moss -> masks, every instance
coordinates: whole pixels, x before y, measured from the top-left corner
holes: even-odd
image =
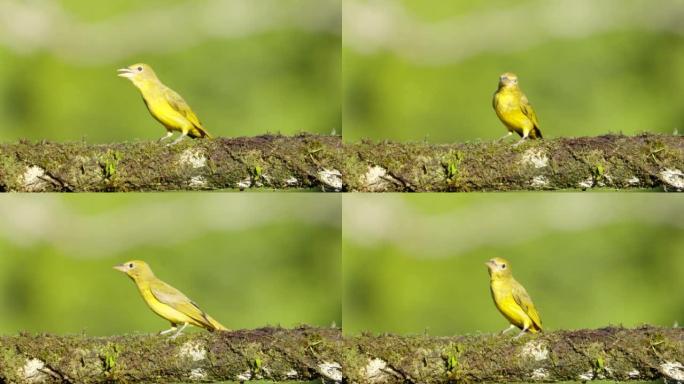
[[[108,343],[105,347],[101,352],[101,356],[103,364],[103,368],[105,372],[111,372],[116,366],[117,361],[120,351],[120,349],[118,345],[114,343]]]

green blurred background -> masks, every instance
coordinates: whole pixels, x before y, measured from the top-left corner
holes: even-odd
[[[684,200],[678,195],[628,194],[513,194],[426,195],[346,195],[343,208],[343,320],[345,334],[356,334],[362,331],[414,334],[447,335],[497,332],[507,327],[507,322],[494,306],[489,291],[489,277],[484,262],[497,255],[509,259],[515,277],[526,287],[538,309],[545,327],[550,330],[592,328],[621,324],[630,327],[646,323],[663,327],[684,323],[684,220]]]
[[[288,327],[304,324],[327,327],[341,324],[340,196],[304,194],[190,194],[43,195],[22,196],[12,195],[0,196],[0,210],[3,214],[0,231],[0,334],[15,334],[20,331],[106,335],[128,333],[154,333],[168,328],[169,324],[147,308],[131,280],[111,267],[132,259],[146,259],[158,277],[182,291],[211,315],[231,329],[256,328],[270,325]]]
[[[501,73],[510,71],[518,74],[522,88],[537,111],[544,137],[580,136],[622,132],[629,135],[645,131],[667,133],[684,130],[684,31],[682,22],[684,11],[681,0],[659,0],[656,7],[651,0],[516,0],[458,0],[345,0],[343,4],[343,87],[345,140],[354,141],[362,138],[441,142],[497,139],[507,132],[492,110],[491,101]]]
[[[163,0],[94,2],[89,0],[67,0],[39,2],[0,0],[0,134],[3,142],[23,138],[67,141],[85,139],[93,143],[139,139],[150,140],[163,136],[165,129],[148,114],[137,89],[127,80],[116,76],[116,69],[138,62],[150,63],[163,82],[181,94],[213,135],[230,137],[271,133],[293,134],[298,132],[341,133],[340,25],[341,21],[341,0]]]

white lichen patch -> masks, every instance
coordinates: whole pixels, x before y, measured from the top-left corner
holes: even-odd
[[[537,148],[532,148],[525,151],[522,155],[521,163],[527,165],[531,165],[537,168],[542,168],[548,166],[549,160],[544,150]]]
[[[336,382],[341,382],[343,377],[342,368],[340,364],[336,362],[324,362],[320,364],[319,363],[318,367],[321,374],[327,378]]]
[[[542,188],[548,185],[548,179],[543,175],[538,175],[533,178],[530,184],[533,187],[538,188]]]
[[[45,191],[49,185],[48,181],[50,178],[42,167],[34,165],[32,166],[27,166],[25,172],[19,177],[19,182],[22,186],[24,191],[33,192]]]
[[[661,372],[669,379],[671,379],[680,382],[684,381],[684,366],[679,362],[666,362],[662,364],[661,363],[660,368]]]
[[[525,358],[530,358],[536,361],[542,361],[548,359],[549,352],[544,343],[539,341],[530,341],[523,346],[521,351],[521,355]]]
[[[323,186],[329,187],[336,191],[341,191],[343,184],[342,179],[342,175],[340,171],[335,169],[330,170],[328,169],[324,169],[318,172],[318,177],[320,181],[325,185]]]
[[[368,171],[364,174],[360,176],[360,183],[365,186],[367,191],[372,192],[380,192],[385,191],[393,184],[400,184],[400,182],[390,175],[389,175],[387,170],[385,168],[375,165],[377,166],[369,166]]]
[[[286,372],[286,377],[292,379],[297,377],[298,376],[298,372],[296,370],[292,369]]]
[[[543,381],[547,379],[549,375],[548,370],[544,368],[537,368],[532,372],[531,377],[532,380]]]
[[[188,341],[182,345],[179,351],[179,356],[183,359],[189,358],[193,361],[200,361],[206,359],[207,350],[199,342]]]
[[[195,368],[191,370],[189,375],[189,379],[192,380],[198,381],[203,380],[207,377],[207,375],[204,369],[200,368]]]
[[[638,185],[640,184],[640,180],[638,177],[634,176],[626,180],[626,183],[629,185]]]
[[[387,382],[389,378],[387,372],[388,369],[387,364],[384,360],[378,358],[374,358],[376,359],[369,360],[368,364],[363,368],[361,373],[364,378],[365,376],[365,381],[371,383],[382,383]]]
[[[631,378],[638,378],[640,376],[640,372],[638,370],[634,369],[633,369],[627,373],[628,377]]]
[[[198,175],[191,177],[191,178],[188,183],[189,186],[193,188],[201,188],[206,186],[207,184],[206,180],[204,176]]]
[[[684,190],[684,174],[681,170],[677,169],[666,169],[660,172],[661,179],[670,187],[672,187],[678,190]]]
[[[45,363],[38,359],[35,358],[31,359],[27,359],[23,367],[19,369],[19,375],[24,378],[26,382],[31,383],[40,383],[44,382],[48,379],[48,375],[44,371],[45,367]]]
[[[299,184],[299,180],[298,179],[294,177],[290,177],[290,178],[284,180],[285,184],[289,186],[295,186]]]
[[[583,381],[588,381],[593,379],[594,377],[594,372],[591,370],[581,374],[578,376],[578,380]]]
[[[195,149],[191,149],[189,148],[181,153],[179,161],[183,165],[188,165],[194,168],[198,168],[205,167],[207,160],[201,150]]]
[[[580,182],[578,185],[579,187],[584,189],[591,188],[594,184],[594,180],[592,176],[591,176],[585,180]]]
[[[251,178],[247,178],[237,183],[237,187],[241,189],[245,189],[250,187],[252,185],[252,181]]]
[[[249,381],[252,377],[252,372],[250,371],[246,371],[240,374],[236,377],[237,381]]]

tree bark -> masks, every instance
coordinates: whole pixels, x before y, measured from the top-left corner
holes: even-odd
[[[0,383],[110,383],[114,382],[137,383],[202,382],[261,380],[284,381],[322,379],[328,381],[339,381],[343,377],[340,364],[343,343],[339,329],[330,329],[302,327],[294,329],[270,328],[213,333],[201,332],[182,335],[175,339],[157,335],[134,335],[103,337],[90,337],[83,335],[59,336],[44,334],[36,335],[0,336]]]
[[[346,146],[348,166],[343,170],[345,189],[370,192],[393,191],[489,191],[590,189],[598,187],[624,190],[631,189],[659,189],[669,191],[684,191],[684,137],[678,136],[645,134],[637,136],[609,135],[596,137],[562,138],[529,141],[514,148],[510,141],[486,142],[440,145],[421,143],[364,142]]]
[[[684,328],[658,328],[646,326],[638,329],[630,329],[611,327],[594,330],[558,331],[524,336],[517,340],[508,335],[482,335],[446,337],[384,335],[380,336],[364,335],[347,340],[349,352],[344,362],[345,376],[348,382],[373,384],[386,383],[420,383],[529,382],[588,381],[596,379],[617,381],[665,379],[680,382],[684,382]]]
[[[154,142],[144,142],[91,145],[84,143],[23,142],[0,145],[0,190],[30,192],[68,191],[81,192],[106,191],[116,192],[125,191],[214,190],[232,188],[243,189],[255,187],[278,189],[309,189],[314,188],[327,190],[342,189],[338,170],[341,150],[340,136],[301,135],[290,137],[275,135],[255,137],[186,140],[176,145]]]
[[[274,381],[313,380],[366,384],[393,383],[526,382],[587,381],[597,379],[619,381],[664,379],[684,382],[684,329],[644,326],[636,329],[613,327],[590,330],[544,332],[515,339],[510,335],[476,335],[445,337],[426,336],[368,335],[342,337],[339,329],[302,327],[293,329],[271,328],[211,333],[201,332],[183,335],[176,339],[155,335],[130,335],[105,337],[38,335],[0,336],[0,383],[99,383],[118,382],[135,383],[200,382],[266,380]]]
[[[514,148],[508,141],[443,144],[378,142],[367,141],[344,144],[339,136],[304,135],[291,137],[281,136],[203,140],[190,140],[172,147],[154,142],[121,143],[97,145],[78,143],[24,142],[0,145],[0,191],[142,191],[243,189],[251,188],[381,192],[404,191],[501,191],[524,190],[583,190],[595,188],[684,191],[684,138],[680,136],[647,134],[636,136],[610,135],[596,137],[548,139],[528,142]]]

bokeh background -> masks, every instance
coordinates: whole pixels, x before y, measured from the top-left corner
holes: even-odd
[[[343,78],[345,140],[354,141],[362,138],[441,142],[497,139],[507,132],[492,110],[491,101],[501,72],[511,71],[518,74],[522,88],[537,111],[544,137],[579,136],[621,132],[631,134],[645,131],[667,133],[684,130],[684,22],[684,5],[681,0],[659,0],[656,7],[651,0],[486,0],[344,0],[343,5]]]
[[[89,335],[105,335],[131,333],[154,333],[168,328],[169,324],[148,309],[132,281],[111,267],[133,259],[148,261],[157,276],[180,290],[200,305],[202,309],[231,329],[257,328],[270,325],[288,327],[304,324],[327,327],[334,325],[341,326],[340,196],[303,194],[198,194],[39,195],[25,196],[12,195],[0,196],[0,293],[0,334],[15,334],[20,331],[66,334],[84,332]],[[190,326],[188,332],[204,332]]]
[[[591,328],[613,325],[636,326],[646,323],[661,326],[684,324],[684,212],[684,200],[677,195],[629,194],[525,194],[508,194],[428,195],[346,195],[343,208],[343,273],[344,287],[343,310],[344,332],[352,335],[364,331],[409,334],[449,335],[498,332],[507,327],[507,322],[494,306],[489,291],[489,277],[484,262],[495,256],[508,258],[515,278],[526,287],[540,313],[545,328],[549,330]]]
[[[0,136],[4,142],[21,138],[102,142],[158,138],[164,135],[164,128],[149,115],[138,92],[128,80],[116,76],[116,69],[138,62],[150,63],[163,82],[181,94],[213,135],[230,137],[271,133],[293,134],[298,132],[341,133],[341,89],[340,68],[341,0],[123,0],[100,2],[84,0],[32,1],[0,0]]]

